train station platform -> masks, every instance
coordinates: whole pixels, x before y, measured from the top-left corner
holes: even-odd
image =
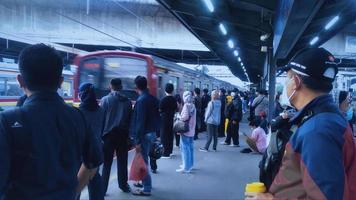
[[[116,172],[116,163],[113,164],[111,178],[106,200],[116,200],[121,199],[134,200],[138,199],[171,200],[221,200],[235,200],[244,198],[244,187],[246,183],[252,182],[258,180],[259,171],[258,164],[262,157],[261,155],[252,153],[248,154],[239,153],[241,149],[248,147],[244,140],[246,137],[241,134],[244,132],[250,135],[250,131],[247,123],[241,123],[240,134],[240,147],[233,147],[219,144],[225,139],[219,137],[219,143],[217,148],[218,152],[200,152],[198,149],[204,145],[206,140],[206,134],[202,133],[199,139],[194,142],[195,153],[195,170],[190,174],[182,174],[175,171],[181,163],[181,157],[179,148],[174,149],[175,156],[170,159],[160,159],[157,161],[158,165],[158,173],[152,175],[153,185],[152,196],[148,197],[138,197],[131,194],[124,193],[118,188]],[[82,193],[81,200],[87,200],[88,196],[87,189]],[[129,164],[130,164],[134,154],[133,150],[129,154]]]

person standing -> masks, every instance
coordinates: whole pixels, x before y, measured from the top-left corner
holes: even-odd
[[[175,97],[177,104],[177,109],[175,115],[175,117],[178,116],[181,111],[183,107],[183,102],[181,97],[180,94],[176,94]],[[180,145],[180,135],[176,132],[174,132],[175,138],[175,143],[176,147],[179,147]]]
[[[141,153],[147,166],[148,164],[149,152],[151,148],[152,144],[156,138],[156,133],[159,131],[160,127],[159,102],[158,99],[151,95],[148,90],[147,85],[147,79],[142,76],[137,76],[135,79],[135,85],[139,94],[140,95],[135,104],[133,121],[134,125],[133,136],[135,142],[136,148],[136,153]],[[150,173],[148,172],[147,176],[142,180],[143,189],[137,189],[132,192],[133,195],[144,196],[151,196],[152,182]]]
[[[263,114],[266,116],[268,116],[268,109],[269,103],[267,95],[267,91],[263,89],[262,89],[258,91],[258,95],[253,101],[252,105],[252,109],[254,114],[253,118],[260,118],[261,114]]]
[[[160,131],[161,141],[164,148],[164,152],[162,158],[170,158],[171,155],[173,151],[173,142],[174,138],[173,127],[173,120],[175,113],[177,110],[177,104],[176,100],[173,96],[172,94],[174,90],[174,88],[173,84],[169,83],[167,83],[165,89],[166,95],[161,101],[159,107],[162,122]]]
[[[217,90],[213,90],[215,91],[212,91],[212,99],[208,104],[208,106],[205,113],[205,121],[207,125],[207,129],[208,137],[205,147],[200,148],[199,150],[204,152],[208,152],[210,145],[213,139],[213,150],[216,151],[217,149],[218,134],[220,122],[221,120],[221,102],[219,99],[219,94]]]
[[[115,78],[110,81],[110,88],[111,92],[106,96],[101,99],[100,105],[104,111],[104,128],[102,137],[103,139],[104,163],[102,172],[104,185],[104,194],[106,194],[108,187],[110,177],[110,173],[113,160],[114,152],[116,152],[117,160],[117,175],[119,187],[122,191],[126,193],[130,192],[130,188],[127,182],[128,180],[128,171],[127,167],[128,161],[128,150],[129,132],[130,122],[132,111],[132,105],[130,100],[125,96],[121,92],[122,88],[122,84],[121,79]]]
[[[66,104],[57,92],[63,81],[62,71],[63,67],[62,59],[59,53],[53,48],[44,44],[27,45],[21,52],[19,58],[19,69],[20,73],[17,77],[20,86],[26,94],[27,98],[22,106],[0,112],[0,199],[7,200],[19,199],[24,200],[41,199],[45,200],[58,199],[64,199],[73,200],[95,174],[102,161],[102,152],[99,142],[89,127],[82,113],[77,109]]]
[[[195,88],[194,91],[194,95],[193,100],[196,110],[196,124],[195,131],[194,140],[198,139],[198,135],[201,130],[202,122],[202,98],[200,96],[200,90],[199,88]]]
[[[226,100],[226,91],[223,87],[221,90],[220,88],[220,95],[219,93],[220,97],[221,107],[220,116],[221,114],[220,119],[221,119],[220,122],[219,128],[218,137],[225,137],[225,122],[226,118],[225,116]]]
[[[242,119],[242,103],[241,99],[238,94],[239,92],[240,91],[236,90],[232,93],[233,98],[232,102],[227,106],[226,111],[226,116],[229,121],[228,123],[227,130],[227,136],[225,142],[222,144],[226,145],[230,145],[234,147],[238,147],[239,145],[239,124]],[[231,138],[233,142],[233,144],[231,144]]]
[[[353,199],[356,192],[356,149],[350,126],[345,118],[343,117],[330,94],[338,70],[332,54],[323,48],[308,48],[301,51],[295,56],[291,60],[284,69],[287,73],[287,79],[285,85],[286,89],[284,94],[289,103],[297,109],[298,113],[290,121],[293,125],[295,131],[286,146],[282,164],[267,193],[253,194],[246,194],[247,199]]]
[[[182,163],[181,168],[177,169],[176,172],[189,173],[190,173],[193,168],[194,164],[194,151],[193,140],[195,133],[196,122],[196,118],[197,114],[195,106],[193,102],[193,99],[190,91],[187,91],[183,93],[183,97],[184,105],[182,111],[180,115],[180,120],[185,121],[183,122],[188,122],[189,126],[189,131],[184,133],[179,133],[181,137],[181,143]]]
[[[280,95],[282,94],[278,93],[277,94],[275,100],[275,109],[273,114],[273,118],[275,118],[279,116],[284,110],[284,109],[281,104],[280,99]]]
[[[209,91],[206,87],[204,90],[203,88],[202,103],[202,118],[201,120],[203,121],[202,124],[202,130],[200,131],[206,131],[206,126],[205,121],[204,123],[205,118],[204,114],[206,111],[206,107],[207,109],[208,104],[211,100],[211,98],[209,94],[208,93]]]
[[[83,83],[79,88],[79,97],[81,101],[79,106],[79,110],[83,113],[86,120],[89,126],[95,135],[97,139],[101,145],[102,137],[101,139],[104,119],[104,110],[99,106],[96,98],[94,85],[90,83]],[[89,200],[104,200],[103,182],[99,170],[95,175],[90,181],[88,185]],[[78,199],[80,199],[78,195]]]
[[[353,133],[353,125],[352,121],[354,117],[353,116],[353,110],[351,106],[351,100],[352,102],[349,92],[345,91],[340,91],[339,94],[338,100],[339,104],[339,108],[342,113],[345,117],[347,121],[348,121]]]

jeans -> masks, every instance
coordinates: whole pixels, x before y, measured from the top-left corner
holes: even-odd
[[[156,133],[154,132],[150,133],[148,133],[145,135],[141,144],[141,152],[144,160],[147,166],[149,166],[149,154],[152,144],[156,139]],[[147,175],[142,181],[143,187],[143,191],[149,193],[151,192],[152,187],[152,183],[151,176],[149,170]]]
[[[193,137],[189,137],[184,135],[181,135],[181,149],[183,165],[184,170],[189,171],[190,171],[194,164],[194,152],[193,141]]]
[[[219,126],[217,125],[211,124],[207,124],[207,128],[208,138],[207,142],[205,146],[205,150],[206,149],[208,150],[210,146],[212,139],[214,139],[213,144],[213,149],[216,150],[217,146],[217,140],[218,142],[217,138],[218,136]]]

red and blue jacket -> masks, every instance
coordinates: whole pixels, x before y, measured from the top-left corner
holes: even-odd
[[[356,150],[352,132],[348,123],[340,113],[331,96],[329,95],[324,95],[315,99],[301,110],[292,120],[292,123],[297,125],[297,129],[287,144],[281,167],[270,189],[270,193],[274,195],[276,199],[311,199],[346,200],[356,199],[351,195],[356,195]]]

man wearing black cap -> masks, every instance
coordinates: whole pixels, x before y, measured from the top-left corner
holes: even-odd
[[[284,69],[287,73],[286,90],[286,97],[292,105],[299,111],[290,121],[293,125],[292,130],[295,130],[286,146],[282,165],[271,186],[268,193],[253,195],[246,194],[247,199],[328,199],[352,199],[351,195],[356,194],[356,151],[350,127],[347,122],[340,113],[332,98],[328,93],[332,90],[332,85],[337,73],[337,68],[334,62],[334,58],[329,52],[322,48],[311,48],[302,51],[295,56]]]

